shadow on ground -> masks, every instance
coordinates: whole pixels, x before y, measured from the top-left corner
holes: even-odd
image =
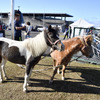
[[[74,93],[83,93],[96,94],[100,94],[100,87],[99,89],[100,83],[100,70],[91,69],[86,67],[68,67],[67,70],[71,72],[80,72],[81,74],[80,78],[81,77],[83,78],[79,79],[76,79],[74,80],[78,80],[76,81],[78,82],[70,81],[73,80],[75,79],[72,79],[71,78],[69,82],[69,79],[66,79],[65,81],[59,80],[54,80],[53,84],[49,84],[49,80],[41,79],[36,79],[32,78],[30,79],[31,83],[30,87],[38,87],[38,90],[31,90],[28,92],[56,92],[54,91],[59,92]],[[7,81],[5,82],[15,82],[22,83],[24,82],[24,78],[20,77],[15,77],[14,79],[10,79]],[[52,77],[42,72],[37,72],[41,75],[47,75],[48,77]],[[45,88],[47,89],[39,89],[39,87]],[[67,72],[66,74],[68,74]],[[83,81],[84,80],[86,81]]]

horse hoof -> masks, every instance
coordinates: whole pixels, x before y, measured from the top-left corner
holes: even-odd
[[[3,83],[3,80],[1,78],[0,83]]]
[[[62,80],[65,80],[64,76],[63,78],[62,76]]]
[[[27,86],[31,86],[31,83],[27,83]]]
[[[5,77],[5,80],[8,80],[8,77]]]
[[[23,89],[23,92],[27,93],[29,91],[27,89]]]
[[[55,70],[55,67],[53,67],[53,70]]]

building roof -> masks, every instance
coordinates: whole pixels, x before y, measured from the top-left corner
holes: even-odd
[[[61,17],[72,17],[74,16],[64,13],[23,13],[23,15],[31,15],[44,16],[42,15],[48,16]]]
[[[28,15],[32,16],[34,15],[37,16],[45,16],[58,17],[72,17],[74,16],[64,13],[23,13],[24,16],[30,16]],[[0,15],[2,15],[6,16],[10,13],[8,12],[0,12]]]

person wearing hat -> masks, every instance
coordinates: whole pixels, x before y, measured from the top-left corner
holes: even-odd
[[[19,22],[20,20],[20,12],[19,14],[16,10],[15,12],[15,16],[14,27],[14,40],[21,41],[22,39],[21,30],[26,28],[24,27],[26,26],[21,26]]]

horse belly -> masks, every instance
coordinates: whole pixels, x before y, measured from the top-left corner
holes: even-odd
[[[26,59],[22,56],[15,56],[17,57],[13,56],[15,57],[11,56],[8,56],[8,61],[13,62],[11,63],[21,64],[25,64],[26,63]]]
[[[21,55],[20,51],[18,50],[20,49],[14,46],[13,46],[9,48],[8,49],[6,53],[5,54],[5,58],[6,56],[8,60],[14,63],[23,64],[25,64],[26,60],[25,55]]]

